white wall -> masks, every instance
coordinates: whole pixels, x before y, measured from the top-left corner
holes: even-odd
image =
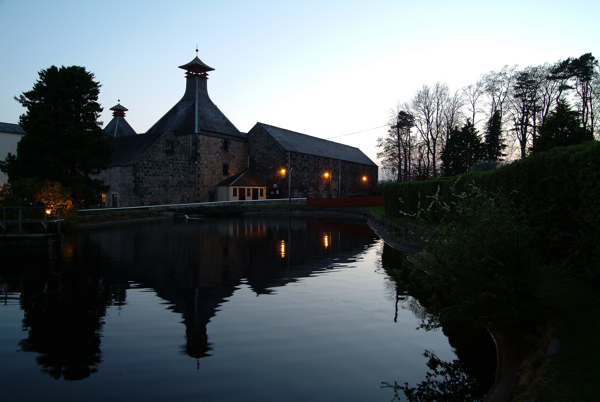
[[[9,152],[16,156],[17,150],[17,144],[23,135],[19,134],[0,132],[0,160],[4,160]],[[2,185],[6,182],[8,178],[6,174],[0,171],[0,185]]]

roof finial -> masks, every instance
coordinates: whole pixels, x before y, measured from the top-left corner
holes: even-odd
[[[196,56],[198,56],[198,45],[196,45]]]

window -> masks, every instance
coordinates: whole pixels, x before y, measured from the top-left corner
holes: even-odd
[[[101,197],[101,207],[106,207],[106,194],[102,194]]]
[[[251,188],[247,188],[247,196],[250,197],[251,197]]]
[[[260,188],[260,197],[262,198],[264,195],[264,189],[262,188]]]
[[[223,174],[224,176],[228,176],[229,174],[229,164],[227,163],[223,163]]]
[[[233,197],[237,197],[237,189],[235,186],[233,189],[233,194],[232,192]]]
[[[228,140],[224,140],[223,143],[223,150],[224,152],[228,152],[229,151],[230,141]]]
[[[112,205],[113,207],[117,207],[118,205],[118,195],[116,194],[112,194]]]
[[[172,140],[167,140],[165,149],[166,155],[170,156],[174,155],[174,144]]]

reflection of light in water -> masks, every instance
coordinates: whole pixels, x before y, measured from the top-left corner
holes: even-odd
[[[285,258],[285,240],[281,240],[280,246],[280,250],[281,258]]]
[[[325,249],[327,249],[329,246],[329,235],[325,235],[323,240]]]

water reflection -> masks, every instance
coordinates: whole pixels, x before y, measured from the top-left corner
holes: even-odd
[[[111,299],[109,290],[102,278],[86,273],[70,272],[64,275],[60,273],[52,274],[46,281],[34,280],[25,282],[21,291],[20,304],[24,311],[23,328],[27,330],[27,338],[19,342],[20,350],[38,353],[36,360],[43,372],[56,379],[79,380],[86,378],[97,371],[101,362],[100,335],[107,306]]]
[[[21,350],[38,353],[37,362],[44,372],[56,379],[77,380],[86,378],[97,371],[102,360],[101,343],[103,320],[108,306],[121,307],[127,305],[127,292],[133,282],[141,287],[154,289],[157,295],[168,302],[172,311],[181,314],[185,328],[185,344],[181,346],[181,352],[195,359],[210,357],[212,348],[206,326],[243,282],[258,296],[276,292],[277,288],[342,264],[352,263],[356,255],[377,239],[369,227],[343,222],[331,222],[290,218],[183,221],[179,220],[163,220],[149,223],[85,230],[65,237],[65,258],[52,269],[50,275],[38,275],[27,280],[21,289],[21,306],[24,311],[23,327],[29,335],[19,343]]]

